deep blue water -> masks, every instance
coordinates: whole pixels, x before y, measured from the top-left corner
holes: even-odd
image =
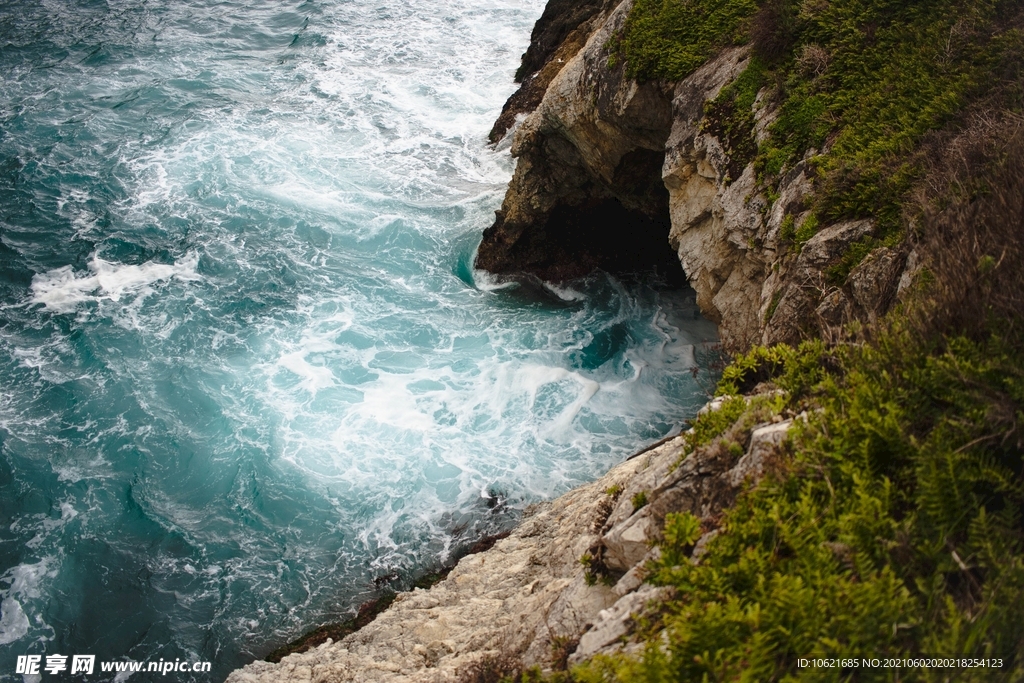
[[[636,448],[678,429],[704,399],[691,373],[701,343],[715,338],[714,326],[696,316],[691,293],[602,275],[544,295],[494,287],[470,266],[482,229],[492,221],[514,164],[505,147],[487,148],[484,137],[506,96],[542,0],[458,0],[156,3],[139,0],[0,1],[0,680],[13,680],[17,654],[95,654],[99,659],[212,660],[215,679],[320,623],[343,618],[380,585],[403,586],[476,538],[513,524],[521,508],[594,478]]]

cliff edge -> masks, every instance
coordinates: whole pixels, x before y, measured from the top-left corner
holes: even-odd
[[[705,521],[705,540],[714,536],[715,521],[741,490],[759,478],[764,465],[784,439],[792,420],[736,427],[728,437],[748,444],[744,456],[738,459],[719,441],[700,449],[680,463],[688,437],[680,435],[629,459],[595,482],[575,489],[551,502],[532,506],[514,532],[489,550],[463,558],[445,579],[429,589],[399,594],[392,605],[367,626],[335,643],[330,641],[310,651],[284,657],[280,663],[256,662],[229,675],[228,683],[391,681],[402,683],[477,680],[474,676],[514,674],[526,667],[560,669],[598,654],[623,651],[648,605],[663,601],[672,590],[644,584],[643,562],[651,558],[667,514],[685,510]],[[704,410],[719,410],[723,401],[715,401]]]

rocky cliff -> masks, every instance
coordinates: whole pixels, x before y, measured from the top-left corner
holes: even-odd
[[[907,253],[885,248],[864,261],[841,283],[825,274],[850,246],[874,233],[872,221],[855,221],[821,227],[807,244],[793,246],[784,232],[798,230],[810,217],[808,199],[814,188],[810,164],[801,161],[774,185],[759,179],[749,153],[720,125],[710,104],[748,65],[749,47],[726,48],[681,82],[650,81],[643,84],[629,78],[614,48],[633,3],[628,1],[587,15],[577,31],[556,50],[559,62],[540,68],[553,73],[538,104],[513,132],[512,153],[519,161],[502,207],[479,247],[477,267],[505,277],[565,281],[599,268],[615,272],[655,267],[672,274],[681,263],[703,313],[719,325],[724,343],[731,349],[816,336],[852,319],[873,317],[891,306],[906,262]],[[752,138],[762,141],[777,114],[770,88],[763,88],[754,102]],[[591,31],[582,45],[579,31]],[[509,103],[519,102],[523,96],[518,92]]]

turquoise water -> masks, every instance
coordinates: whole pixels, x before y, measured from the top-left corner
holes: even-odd
[[[603,275],[544,293],[496,287],[470,266],[482,229],[492,221],[514,164],[505,147],[485,146],[542,1],[289,2],[0,1],[0,675],[16,681],[17,654],[95,654],[99,660],[209,659],[215,679],[318,624],[343,618],[382,586],[401,588],[486,533],[510,527],[524,507],[592,479],[639,446],[678,429],[704,399],[691,371],[715,328],[696,315],[691,292],[667,289],[644,277],[625,281]]]

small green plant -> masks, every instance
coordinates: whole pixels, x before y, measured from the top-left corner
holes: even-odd
[[[644,507],[648,502],[647,493],[644,491],[639,491],[632,496],[631,501],[633,508],[634,512]]]
[[[679,564],[688,556],[688,552],[701,536],[701,520],[689,512],[667,513],[663,533],[663,541],[660,545],[662,551],[663,565],[674,566]]]
[[[579,643],[579,638],[566,635],[557,635],[552,637],[551,642],[551,667],[556,671],[565,671],[567,667],[568,658],[576,649]],[[537,681],[543,681],[543,678],[538,678]]]
[[[783,292],[781,289],[773,293],[772,298],[766,310],[764,321],[766,324],[771,321],[783,296]]]
[[[602,577],[601,567],[599,562],[589,551],[580,556],[579,563],[583,565],[585,569],[584,574],[584,580],[587,586],[595,586]]]
[[[620,484],[615,484],[605,489],[605,494],[613,499],[617,499],[621,494],[623,490],[623,486]]]
[[[815,213],[811,213],[800,225],[795,231],[793,237],[793,241],[800,245],[804,244],[816,234],[819,226],[819,221]]]
[[[747,401],[741,396],[734,396],[725,400],[717,410],[709,410],[698,416],[692,426],[692,432],[686,435],[686,451],[690,452],[699,447],[704,446],[723,433],[737,421],[747,408]]]
[[[795,233],[795,217],[791,214],[786,214],[780,226],[779,238],[781,242],[787,243],[794,241]]]

